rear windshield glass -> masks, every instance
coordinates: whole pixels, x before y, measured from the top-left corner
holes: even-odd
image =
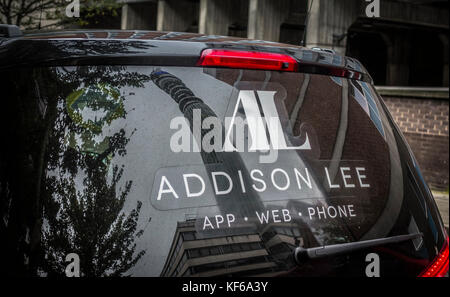
[[[87,275],[209,276],[220,275],[274,275],[293,269],[292,251],[296,246],[310,247],[356,241],[387,235],[394,223],[382,218],[398,216],[402,204],[403,190],[400,160],[393,133],[372,85],[364,82],[313,74],[211,68],[116,66],[35,68],[18,81],[31,87],[23,92],[24,123],[35,148],[16,148],[33,150],[36,154],[21,161],[35,170],[24,174],[23,179],[39,177],[34,188],[21,190],[35,194],[40,206],[29,211],[39,221],[28,231],[29,241],[39,241],[41,261],[34,264],[42,276],[64,272],[64,258],[70,252],[79,254],[83,273]]]

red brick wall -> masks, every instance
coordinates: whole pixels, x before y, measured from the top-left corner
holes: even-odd
[[[449,185],[449,132],[448,128],[449,120],[449,103],[448,99],[437,99],[409,98],[382,96],[393,117],[399,126],[409,143],[417,159],[423,174],[430,187],[437,189],[447,189]]]

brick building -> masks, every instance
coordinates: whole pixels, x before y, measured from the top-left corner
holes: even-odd
[[[396,122],[402,131],[413,151],[417,159],[426,180],[433,189],[448,190],[449,172],[449,93],[448,88],[400,88],[378,87],[378,91],[382,94],[384,100]]]

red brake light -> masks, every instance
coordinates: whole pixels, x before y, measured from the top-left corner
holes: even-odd
[[[270,70],[287,71],[296,71],[298,67],[297,61],[289,55],[274,53],[233,50],[207,49],[202,52],[202,54],[196,66],[215,67],[223,67],[232,68],[251,69]]]
[[[441,277],[445,276],[449,269],[449,239],[447,235],[447,237],[443,247],[437,256],[432,262],[419,276],[422,277]]]

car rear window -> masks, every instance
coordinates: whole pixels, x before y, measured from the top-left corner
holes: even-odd
[[[79,253],[83,275],[211,276],[228,275],[279,275],[296,267],[291,254],[296,246],[313,247],[388,236],[403,205],[405,175],[393,130],[372,85],[366,82],[315,74],[268,71],[210,68],[129,66],[74,66],[68,67],[38,68],[21,73],[11,87],[18,99],[13,108],[26,110],[23,118],[17,121],[30,144],[18,143],[15,149],[9,146],[9,153],[21,155],[20,164],[28,164],[29,172],[17,174],[23,181],[36,180],[32,189],[22,189],[22,194],[32,190],[37,201],[29,211],[37,221],[25,228],[29,242],[36,242],[39,251],[33,266],[42,276],[64,273],[64,257],[70,253]],[[421,244],[420,240],[405,247],[405,251],[417,259]],[[12,204],[5,198],[3,216],[6,227],[14,219],[7,206]],[[328,270],[321,264],[305,270],[320,273]],[[417,231],[414,218],[408,224]]]

